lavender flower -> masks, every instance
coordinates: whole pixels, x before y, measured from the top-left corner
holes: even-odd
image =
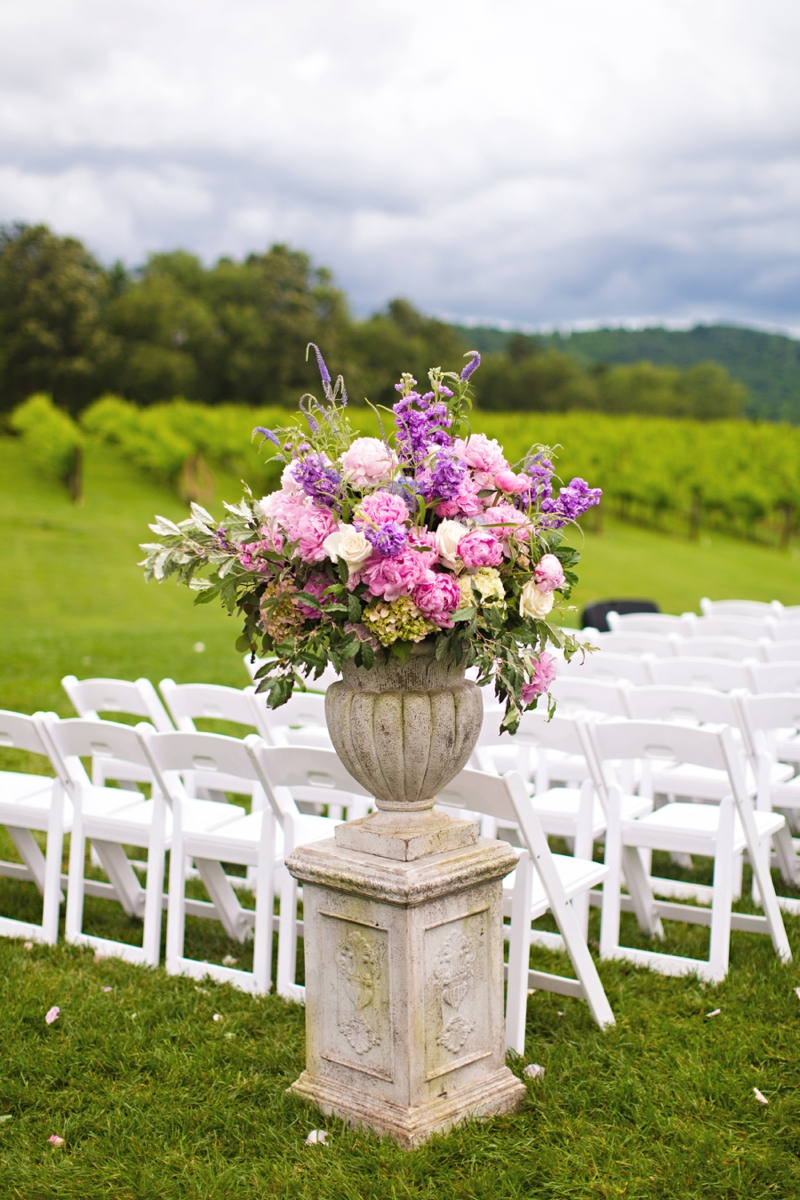
[[[390,521],[377,529],[365,528],[363,531],[366,538],[383,558],[393,558],[399,556],[405,548],[408,538],[408,534],[406,528],[398,522]]]
[[[548,516],[546,525],[551,528],[560,528],[572,521],[576,520],[591,507],[599,504],[602,493],[601,489],[591,489],[584,479],[577,477],[572,479],[567,487],[561,488],[558,497],[544,500],[541,505],[541,511]]]
[[[322,455],[315,454],[303,459],[296,459],[292,466],[292,474],[308,496],[325,507],[333,508],[338,501],[341,491],[341,477],[337,471],[326,463]]]
[[[467,381],[475,371],[481,365],[481,356],[478,351],[474,350],[467,352],[473,356],[462,370],[460,377],[462,381]]]

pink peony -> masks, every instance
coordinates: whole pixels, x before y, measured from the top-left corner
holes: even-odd
[[[355,438],[340,460],[348,481],[355,487],[363,487],[374,486],[393,477],[396,472],[398,464],[394,452],[379,439],[370,437]]]
[[[503,553],[501,544],[491,531],[481,528],[473,530],[460,540],[457,553],[466,567],[498,566],[502,563]]]
[[[415,587],[412,598],[422,614],[429,620],[442,627],[451,628],[453,623],[449,615],[458,608],[460,603],[460,589],[456,578],[452,574],[426,570],[422,578]]]
[[[531,530],[531,524],[526,515],[511,504],[502,503],[489,508],[485,512],[485,524],[492,527],[492,532],[506,544],[513,537],[518,543],[527,543]]]
[[[238,555],[238,560],[245,569],[264,574],[271,573],[271,563],[263,556],[263,552],[273,550],[279,553],[282,549],[283,537],[279,530],[265,529],[266,537],[264,541],[250,542],[242,545]]]
[[[323,545],[326,538],[338,528],[333,512],[326,508],[317,508],[312,505],[303,510],[295,526],[293,536],[290,531],[290,539],[298,541],[297,554],[304,561],[310,563],[320,562],[326,559],[328,555]]]
[[[375,527],[380,527],[389,522],[396,522],[402,524],[408,521],[408,509],[402,498],[382,489],[363,498],[356,513],[356,523],[366,522]]]
[[[435,533],[425,528],[412,528],[409,535],[408,546],[415,557],[421,561],[423,568],[429,569],[438,564],[438,551]]]
[[[538,696],[547,691],[556,678],[556,662],[552,655],[546,652],[542,652],[534,667],[530,682],[524,685],[521,690],[521,698],[523,705],[528,705]]]
[[[553,554],[545,554],[535,568],[534,573],[535,584],[539,591],[547,593],[551,592],[562,587],[565,580],[563,569],[560,560]]]
[[[507,494],[520,494],[529,490],[531,486],[532,482],[531,478],[524,473],[516,474],[509,468],[505,468],[497,473],[494,478],[494,486],[499,490]]]
[[[404,552],[393,558],[374,555],[360,571],[361,578],[366,582],[371,595],[381,597],[390,602],[396,600],[401,596],[410,596],[413,590],[424,574],[426,570],[422,555],[407,548]]]
[[[489,439],[483,434],[473,434],[467,439],[456,439],[454,449],[457,456],[467,463],[479,489],[492,486],[496,473],[509,469],[502,448],[495,439]]]

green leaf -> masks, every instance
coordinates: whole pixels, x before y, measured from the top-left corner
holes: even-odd
[[[350,594],[348,601],[348,613],[349,619],[352,624],[356,624],[360,622],[362,614],[362,606],[357,596]]]

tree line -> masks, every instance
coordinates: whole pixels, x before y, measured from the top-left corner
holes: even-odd
[[[180,397],[210,405],[295,406],[302,391],[313,390],[318,378],[315,363],[306,361],[307,342],[317,342],[334,372],[344,374],[353,403],[392,404],[394,383],[405,369],[424,382],[429,365],[457,368],[470,345],[469,331],[421,314],[407,300],[397,299],[366,319],[356,319],[328,270],[314,265],[307,254],[280,244],[237,261],[225,256],[209,267],[184,250],[151,255],[141,268],[104,267],[78,239],[56,235],[44,225],[0,226],[0,412],[10,412],[33,393],[48,393],[57,407],[76,415],[105,393],[146,406]],[[518,334],[505,338],[500,349],[486,354],[482,368],[474,378],[478,408],[488,411],[636,413],[707,420],[742,416],[748,399],[747,390],[714,361],[682,369],[648,363],[586,366],[542,339]]]

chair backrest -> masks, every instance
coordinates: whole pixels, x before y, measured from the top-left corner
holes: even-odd
[[[252,728],[256,728],[256,720],[250,696],[247,691],[223,685],[195,683],[178,685],[171,679],[163,679],[159,685],[159,689],[178,729],[187,732],[195,731],[194,721],[198,718],[224,720]]]
[[[437,794],[437,803],[449,809],[463,810],[469,813],[476,813],[493,818],[502,826],[507,827],[516,825],[517,817],[509,795],[506,777],[472,769],[465,768]]]
[[[336,671],[330,662],[316,680],[311,672],[305,677],[307,690],[311,692],[325,692],[330,684],[341,680],[341,674]],[[256,682],[256,674],[264,664],[270,660],[256,657],[255,662],[251,662],[251,655],[247,653],[244,657],[244,664],[252,681]]]
[[[626,655],[604,650],[591,654],[587,654],[583,661],[576,655],[569,663],[559,662],[557,668],[558,678],[589,678],[612,682],[624,680],[636,686],[645,685],[652,682],[649,664],[652,656],[648,655]]]
[[[178,777],[191,771],[202,773],[203,781],[213,787],[213,776],[225,777],[219,791],[232,791],[236,779],[243,781],[242,791],[251,791],[253,782],[260,782],[259,774],[244,741],[225,735],[195,731],[153,732],[148,726],[140,725],[136,730],[155,777],[166,796],[173,800],[178,796],[183,797],[185,793]]]
[[[732,637],[710,637],[696,636],[685,638],[672,636],[676,654],[680,657],[686,656],[693,657],[714,658],[741,662],[749,658],[758,658],[760,643]]]
[[[351,776],[333,750],[314,747],[269,746],[260,738],[252,735],[245,739],[244,744],[254,763],[271,805],[279,819],[295,807],[293,800],[307,800],[312,798],[325,803],[327,794],[342,793],[371,798],[371,794]]]
[[[800,641],[779,641],[765,640],[760,643],[763,659],[768,662],[779,662],[800,661]]]
[[[143,677],[133,681],[115,679],[95,678],[79,681],[73,674],[62,678],[62,686],[79,716],[97,719],[104,713],[126,714],[147,718],[155,728],[162,731],[172,729],[173,725],[151,681]]]
[[[70,790],[90,782],[79,759],[86,757],[123,761],[149,770],[150,764],[136,729],[127,725],[90,718],[71,718],[60,720],[53,714],[45,714],[41,726],[43,739],[53,766],[63,785]]]
[[[736,689],[750,687],[749,664],[721,659],[694,657],[679,657],[671,660],[663,659],[651,660],[650,667],[653,684],[665,686],[678,686],[697,687],[726,692]]]
[[[631,720],[626,722],[581,723],[580,730],[587,744],[587,758],[594,775],[601,785],[603,777],[602,764],[610,761],[641,760],[644,767],[653,762],[685,763],[728,772],[734,799],[746,804],[747,796],[742,764],[737,754],[730,727],[723,725],[711,725],[700,728],[666,722]]]
[[[782,619],[772,619],[769,623],[769,635],[775,642],[794,641],[800,642],[800,620],[784,618]]]
[[[631,719],[675,722],[690,725],[713,724],[737,727],[739,723],[739,712],[734,695],[708,689],[673,686],[651,686],[629,689],[627,695]]]
[[[690,633],[689,627],[691,619],[694,615],[689,613],[678,615],[663,613],[619,613],[611,611],[607,614],[607,621],[610,631],[616,633],[643,633],[668,634],[672,632],[679,633]]]
[[[776,623],[769,617],[762,619],[732,615],[721,616],[704,616],[696,619],[687,625],[686,636],[698,638],[732,638],[753,642],[770,635],[771,628]]]
[[[660,657],[672,657],[676,653],[671,639],[674,635],[651,633],[636,633],[610,632],[592,634],[592,641],[603,651],[610,651],[617,654],[640,655],[647,653]]]
[[[286,703],[275,709],[267,708],[266,694],[258,694],[248,689],[251,695],[256,727],[263,738],[269,743],[275,743],[275,734],[278,730],[307,728],[326,729],[325,708],[325,698],[323,694],[308,692],[294,692]]]
[[[701,612],[706,616],[739,616],[761,618],[769,616],[781,616],[784,611],[783,605],[778,601],[767,602],[748,600],[725,600],[713,601],[707,598],[701,598],[700,603]]]
[[[576,721],[572,716],[557,713],[552,719],[548,720],[546,712],[535,710],[523,713],[516,734],[512,736],[518,742],[548,750],[555,750],[566,754],[583,756],[583,748]]]
[[[749,733],[753,734],[757,731],[787,730],[792,728],[800,729],[800,695],[792,693],[783,693],[770,695],[744,696],[739,697],[739,704],[745,725]]]
[[[550,690],[557,703],[559,715],[570,716],[580,713],[597,713],[612,716],[623,717],[629,715],[625,697],[628,686],[596,679],[584,679],[573,676],[557,677]]]
[[[17,749],[49,758],[48,749],[40,732],[40,725],[44,715],[40,712],[32,716],[8,710],[0,710],[0,748]]]
[[[775,693],[796,691],[800,693],[800,660],[789,662],[755,662],[750,664],[750,671],[752,679],[752,690],[759,694]]]

